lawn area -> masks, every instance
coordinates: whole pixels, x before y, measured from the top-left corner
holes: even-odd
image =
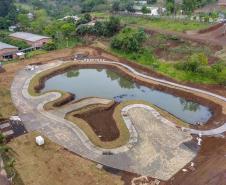
[[[96,163],[84,159],[67,151],[58,145],[52,142],[45,138],[45,146],[40,147],[35,144],[35,137],[39,135],[39,133],[34,132],[19,137],[9,143],[9,146],[13,148],[16,153],[16,159],[15,168],[23,181],[25,185],[63,185],[61,184],[69,185],[73,185],[77,184],[82,185],[94,185],[92,184],[104,185],[108,184],[115,185],[124,185],[123,181],[121,180],[121,176],[114,175],[105,171],[106,170],[101,170],[96,167]]]
[[[206,23],[202,23],[191,21],[183,21],[170,19],[162,18],[156,18],[128,16],[118,16],[121,20],[122,23],[127,25],[130,26],[149,28],[168,30],[173,31],[182,32],[190,30],[198,30],[206,28],[210,26],[210,24]],[[96,12],[91,14],[94,16],[98,18],[107,18],[112,14],[102,12],[100,13]]]

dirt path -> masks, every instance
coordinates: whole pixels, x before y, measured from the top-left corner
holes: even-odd
[[[226,46],[226,36],[222,33],[224,33],[224,28],[223,24],[220,24],[219,28],[217,25],[217,29],[212,29],[212,27],[216,28],[216,25],[212,25],[214,26],[208,28],[208,29],[209,30],[204,33],[203,34],[201,29],[201,31],[189,31],[186,33],[182,33],[174,31],[164,30],[154,28],[150,29],[145,29],[146,33],[151,34],[154,32],[155,32],[166,35],[175,35],[181,38],[205,44],[209,44],[217,46]]]

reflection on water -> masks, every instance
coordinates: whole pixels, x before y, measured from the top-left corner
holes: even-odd
[[[77,70],[72,70],[62,74],[53,77],[46,81],[45,88],[41,91],[44,92],[51,90],[62,90],[76,94],[77,99],[93,96],[106,98],[113,99],[118,102],[126,100],[143,100],[151,103],[165,110],[179,118],[189,123],[194,124],[198,122],[206,122],[211,116],[210,110],[206,107],[199,104],[195,102],[189,101],[183,98],[174,96],[170,94],[141,85],[110,70],[104,69],[81,69]]]
[[[180,101],[181,105],[185,106],[182,108],[185,110],[187,110],[195,112],[200,108],[200,105],[198,103],[190,101],[185,100],[187,99],[181,98],[180,97]]]

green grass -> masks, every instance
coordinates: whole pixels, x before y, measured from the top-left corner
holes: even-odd
[[[140,64],[150,68],[166,76],[170,77],[179,81],[196,83],[205,84],[218,84],[217,80],[207,75],[203,74],[197,73],[181,70],[175,68],[175,63],[165,62],[166,61],[156,59],[153,55],[151,51],[145,50],[144,52],[140,53],[129,53],[117,50],[111,49],[109,51],[119,56]],[[226,69],[224,69],[222,73],[218,74],[221,75],[226,74]]]
[[[147,28],[153,28],[167,30],[173,31],[182,32],[190,30],[197,30],[207,28],[209,25],[210,24],[202,23],[187,21],[183,21],[167,19],[155,18],[146,18],[140,17],[124,16],[120,16],[122,23],[129,25]]]
[[[44,50],[33,50],[35,51],[31,51],[27,53],[26,54],[26,58],[31,58],[37,55],[45,54],[48,52]]]
[[[206,23],[201,23],[193,21],[185,20],[183,21],[179,20],[175,20],[163,18],[155,18],[128,16],[118,16],[121,20],[122,24],[125,24],[129,26],[138,27],[151,28],[167,30],[173,31],[182,32],[190,30],[198,30],[206,28],[210,26],[210,24]],[[93,16],[107,19],[110,15],[109,13],[105,13],[103,12],[99,13],[95,12],[96,13],[92,13],[92,17]]]
[[[57,49],[70,48],[72,48],[76,46],[82,42],[81,39],[75,38],[71,38],[67,40],[65,39],[56,41],[56,43]]]

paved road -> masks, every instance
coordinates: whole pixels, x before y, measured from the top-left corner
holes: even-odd
[[[130,130],[132,134],[136,135],[135,129],[138,133],[138,141],[131,136],[129,143],[126,145],[112,150],[115,155],[103,155],[103,151],[107,151],[94,146],[87,137],[75,124],[63,119],[62,115],[43,110],[43,105],[49,101],[57,99],[60,95],[59,93],[50,93],[40,96],[32,97],[28,94],[27,89],[31,78],[38,73],[49,68],[55,67],[63,63],[65,63],[61,61],[56,62],[40,66],[39,71],[28,71],[22,70],[17,73],[11,88],[11,92],[13,101],[20,113],[20,115],[28,131],[38,130],[46,137],[68,149],[84,157],[111,167],[154,177],[164,180],[168,180],[178,169],[173,170],[164,174],[158,173],[162,165],[153,164],[139,163],[138,158],[147,159],[149,158],[150,153],[143,153],[142,149],[145,143],[139,140],[140,136],[144,134],[145,129],[140,129],[139,125],[136,125],[136,122],[133,123],[135,128]],[[181,148],[188,158],[184,158],[181,168],[195,155],[196,151],[188,147],[184,144],[179,141],[170,143],[178,143],[175,149]],[[137,75],[154,80],[154,78],[141,74],[128,66],[114,62],[110,63],[123,66]],[[153,122],[162,124],[162,120],[158,119],[155,119],[155,113],[149,112],[152,122],[146,122],[152,124]],[[187,137],[191,133],[181,131],[181,129],[176,129],[175,131]],[[223,132],[225,128],[220,128],[217,131],[218,134]],[[175,158],[176,155],[170,154],[167,159]],[[210,94],[218,98],[222,98],[214,94]],[[192,155],[187,155],[185,151],[187,151]],[[170,161],[164,160],[166,165]],[[151,143],[152,139],[151,138],[147,140]],[[176,128],[170,124],[169,127]],[[161,83],[170,83],[165,81]],[[172,84],[173,86],[177,86],[177,84]],[[195,91],[199,91],[198,89],[194,89]],[[170,150],[174,150],[172,146]],[[180,160],[182,160],[183,156],[181,156]],[[133,118],[129,117],[130,121]],[[160,83],[160,79],[157,79]],[[188,86],[183,88],[189,88]],[[214,130],[210,130],[209,133]],[[187,139],[183,140],[187,142]]]

